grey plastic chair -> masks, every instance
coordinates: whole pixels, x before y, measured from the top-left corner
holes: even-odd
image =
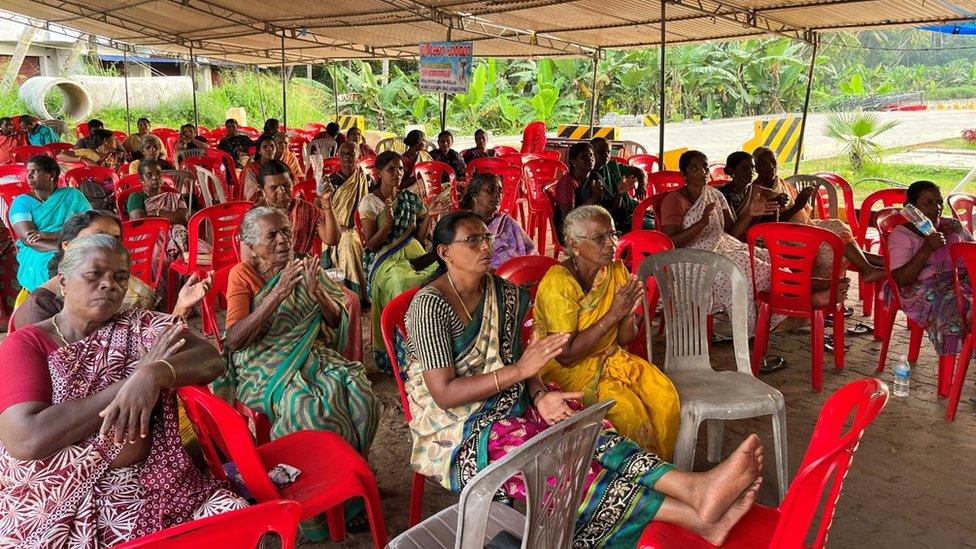
[[[390,138],[386,138],[378,141],[374,150],[377,154],[384,152],[388,150],[392,150],[401,154],[406,151],[406,146],[403,142],[403,137],[392,137]]]
[[[784,180],[794,185],[798,192],[806,187],[818,187],[825,190],[828,196],[828,214],[830,219],[837,219],[839,214],[838,209],[838,199],[836,189],[830,182],[816,175],[805,175],[801,174],[788,177]],[[819,215],[817,207],[813,209],[815,217]],[[817,194],[821,191],[818,189]]]
[[[707,421],[708,437],[708,458],[713,463],[720,461],[725,420],[741,419],[772,414],[778,488],[781,500],[787,491],[787,433],[784,397],[779,391],[756,378],[751,371],[749,352],[747,310],[750,305],[746,279],[734,262],[719,254],[705,250],[681,249],[649,255],[639,266],[639,276],[643,281],[653,274],[660,289],[666,339],[664,369],[679,393],[681,421],[674,456],[674,465],[689,471],[693,469],[699,425]],[[712,368],[709,352],[708,316],[713,310],[713,284],[719,275],[730,280],[733,290],[731,311],[727,311],[732,327],[736,371],[717,371]]]
[[[184,149],[176,152],[176,160],[175,165],[179,167],[186,158],[195,157],[200,157],[205,156],[207,150],[203,149]]]
[[[333,139],[326,139],[316,139],[310,142],[307,149],[307,154],[309,155],[318,153],[324,158],[331,158],[335,156],[338,148],[337,140]]]
[[[615,401],[610,400],[600,402],[549,428],[476,475],[461,492],[459,503],[441,511],[398,536],[387,547],[399,549],[425,549],[454,546],[459,549],[480,549],[503,529],[523,541],[521,548],[559,549],[571,547],[586,474],[593,457],[604,416]],[[504,482],[516,475],[521,475],[526,485],[528,516],[493,499]]]

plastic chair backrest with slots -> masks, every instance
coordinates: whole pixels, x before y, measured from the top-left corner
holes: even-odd
[[[276,545],[282,549],[291,549],[295,547],[298,524],[302,507],[295,501],[279,499],[187,522],[116,546],[117,549],[180,549],[190,547],[246,547],[251,548],[263,546],[263,540],[270,534],[276,534],[282,540]]]
[[[654,215],[655,229],[660,231],[662,227],[660,208],[663,201],[669,192],[650,194],[647,198],[641,200],[635,208],[632,220],[632,228],[638,229],[643,227],[643,223],[647,210],[650,209]]]
[[[403,142],[403,137],[389,137],[391,138],[386,138],[379,141],[374,148],[374,151],[378,154],[389,150],[402,154],[406,151],[407,147]]]
[[[845,217],[848,224],[854,234],[857,234],[858,221],[857,206],[854,201],[853,189],[849,182],[839,175],[831,172],[821,172],[813,175],[821,177],[840,189],[845,210]]]
[[[528,256],[513,258],[501,264],[495,271],[498,276],[526,290],[534,303],[538,287],[540,282],[550,268],[558,264],[556,259],[541,255]]]
[[[540,151],[521,154],[523,167],[529,161],[542,159],[543,160],[550,160],[559,161],[561,156],[559,151],[551,150],[544,150]]]
[[[201,166],[196,166],[196,177],[197,189],[201,195],[205,206],[211,206],[215,204],[222,204],[227,202],[227,196],[228,192],[225,189],[225,184],[210,170]]]
[[[82,180],[88,179],[92,179],[101,184],[105,181],[111,181],[113,190],[116,187],[120,177],[115,171],[107,167],[93,166],[86,166],[70,169],[65,174],[65,179],[66,185],[77,188]]]
[[[0,185],[1,185],[13,182],[21,182],[26,184],[27,180],[26,164],[9,164],[7,165],[0,165]]]
[[[19,240],[15,230],[10,222],[9,215],[9,211],[12,205],[13,200],[18,196],[31,193],[32,189],[26,181],[22,182],[17,182],[0,184],[0,201],[2,201],[4,219],[4,223],[7,227],[11,236],[12,241]]]
[[[309,155],[317,153],[323,156],[323,158],[331,158],[335,157],[339,146],[335,139],[316,139],[311,141],[308,146],[308,153]]]
[[[128,221],[130,217],[127,207],[128,198],[134,193],[143,191],[143,187],[140,180],[133,184],[128,184],[123,187],[120,182],[120,189],[116,191],[115,196],[116,213],[122,221]],[[161,192],[178,192],[176,188],[170,185],[163,185],[159,188]]]
[[[527,441],[478,473],[463,489],[459,500],[456,548],[482,547],[492,505],[499,490],[506,481],[517,474],[524,482],[527,495],[526,501],[527,513],[522,534],[522,548],[562,548],[571,546],[586,476],[589,470],[605,415],[615,402],[611,400],[599,402],[552,426]]]
[[[57,143],[49,143],[43,146],[49,151],[50,155],[55,158],[62,152],[71,151],[75,148],[73,144],[67,143],[55,142]]]
[[[206,156],[206,149],[183,149],[175,152],[175,160],[174,165],[182,166],[185,160],[189,158]]]
[[[668,372],[697,369],[711,369],[709,348],[711,344],[707,320],[714,306],[714,283],[719,276],[730,282],[732,289],[732,310],[727,312],[731,321],[736,371],[751,375],[747,309],[751,306],[746,278],[736,264],[729,259],[715,252],[684,248],[650,255],[641,262],[638,272],[639,279],[652,278],[657,282],[662,302],[667,345],[665,355],[664,370]],[[651,337],[648,330],[648,346]]]
[[[294,184],[292,190],[292,197],[295,198],[301,197],[306,201],[315,205],[317,193],[317,185],[315,181],[310,179]]]
[[[499,156],[507,154],[520,154],[520,152],[517,148],[509,146],[503,145],[497,145],[493,147],[495,154]]]
[[[958,220],[971,232],[973,231],[973,212],[976,205],[976,196],[964,193],[952,193],[947,197],[947,201],[952,217]]]
[[[866,239],[868,228],[875,227],[872,217],[872,209],[877,206],[884,207],[902,206],[905,202],[907,193],[905,189],[892,188],[888,189],[882,189],[871,193],[863,200],[861,204],[858,218],[857,231],[855,235],[857,241],[866,251],[870,251],[864,245],[869,244]]]
[[[635,229],[621,237],[615,252],[615,258],[625,258],[625,263],[632,274],[637,274],[640,265],[647,256],[674,249],[674,245],[670,238],[660,231]]]
[[[507,162],[510,166],[521,168],[524,160],[521,153],[509,153],[507,154],[503,154],[497,157]]]
[[[433,200],[442,193],[445,176],[450,187],[454,189],[454,183],[456,176],[454,169],[449,165],[445,163],[437,161],[418,162],[414,169],[414,174],[417,181],[423,183],[424,195],[425,202],[429,204]]]
[[[519,152],[523,154],[536,152],[544,150],[547,140],[545,123],[541,121],[535,121],[528,124],[523,130],[521,147]]]
[[[288,150],[294,154],[299,163],[302,170],[306,168],[308,158],[310,141],[302,135],[295,134],[289,136],[288,143]]]
[[[76,125],[76,136],[79,138],[86,138],[90,136],[90,130],[88,122],[83,122]]]
[[[188,272],[192,273],[203,268],[215,270],[228,265],[236,264],[239,260],[239,248],[237,240],[238,232],[245,213],[254,206],[251,202],[241,201],[218,204],[202,209],[190,218],[187,225],[188,231],[189,255]],[[198,244],[203,236],[202,224],[208,223],[213,239],[211,246],[211,264],[200,263]]]
[[[127,140],[128,134],[119,130],[115,130],[112,132],[115,138],[117,143],[121,145],[123,143]]]
[[[129,252],[130,256],[130,274],[137,277],[155,290],[161,281],[164,262],[166,258],[165,245],[169,237],[170,223],[167,219],[160,217],[148,217],[136,220],[124,221],[122,227],[122,243]]]
[[[153,130],[153,132],[162,142],[164,146],[166,158],[171,159],[175,158],[175,147],[180,137],[178,132],[172,131],[172,133],[164,133],[160,134],[154,133],[158,130]]]
[[[559,179],[569,171],[567,166],[562,162],[558,160],[539,158],[526,161],[523,165],[523,181],[525,182],[530,198],[534,199],[545,198],[542,193],[545,189],[559,181]]]
[[[787,177],[785,181],[793,185],[798,192],[807,187],[816,187],[815,195],[816,197],[814,212],[816,217],[820,219],[837,219],[839,215],[838,200],[836,189],[830,181],[815,175],[808,175],[800,174]]]
[[[502,158],[498,157],[482,157],[474,159],[466,165],[466,174],[469,181],[475,173],[483,172],[499,174],[500,170],[511,166],[509,162]]]
[[[641,144],[637,142],[628,140],[625,140],[620,143],[623,147],[624,154],[628,159],[634,156],[647,154],[647,149]]]
[[[708,166],[709,171],[709,175],[711,182],[718,182],[722,181],[726,182],[731,180],[731,178],[725,171],[726,165],[723,163],[713,163]]]
[[[685,186],[686,182],[682,173],[677,171],[659,171],[649,175],[647,182],[648,189],[654,189],[648,194],[659,194],[677,190]]]
[[[490,172],[500,177],[502,185],[502,197],[499,206],[499,211],[515,218],[518,213],[518,200],[523,196],[522,175],[522,170],[512,166],[506,166],[495,171]]]
[[[229,177],[223,158],[215,153],[205,150],[203,156],[193,156],[184,158],[180,165],[180,169],[195,173],[197,168],[205,168],[220,178],[223,186],[231,185],[232,181]]]
[[[223,353],[223,342],[220,332],[221,327],[217,318],[217,308],[227,309],[227,291],[230,271],[235,265],[229,265],[216,270],[213,274],[211,287],[201,302],[201,309],[202,325],[204,334],[213,337],[215,345],[219,352]],[[200,273],[203,277],[206,273]]]
[[[13,161],[17,163],[26,163],[30,157],[40,155],[49,156],[53,156],[50,150],[43,146],[27,145],[14,147],[11,152],[13,157]]]
[[[640,168],[645,174],[645,181],[650,181],[651,174],[661,170],[661,163],[657,156],[646,154],[636,154],[628,157],[627,162],[630,166]]]

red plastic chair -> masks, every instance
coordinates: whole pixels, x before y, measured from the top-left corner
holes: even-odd
[[[43,146],[28,145],[24,145],[13,148],[11,152],[15,163],[26,163],[30,157],[38,155],[53,156],[50,150]]]
[[[166,258],[165,245],[169,237],[170,223],[167,219],[160,217],[149,217],[141,219],[126,221],[122,225],[122,243],[129,252],[130,258],[130,274],[137,277],[155,290],[158,286],[162,278],[163,263]]]
[[[645,181],[650,180],[651,174],[661,170],[661,164],[657,156],[646,154],[635,154],[628,157],[627,162],[630,166],[640,168],[645,174]]]
[[[495,154],[499,156],[509,154],[520,154],[519,150],[513,147],[504,145],[498,145],[493,147]]]
[[[270,534],[277,534],[281,540],[280,545],[281,549],[291,549],[295,547],[296,537],[301,508],[297,502],[280,499],[181,524],[116,546],[116,549],[180,549],[191,547],[261,547],[263,538]]]
[[[380,326],[383,339],[393,371],[393,377],[396,381],[406,422],[412,421],[412,416],[407,395],[396,356],[395,345],[395,332],[399,331],[400,335],[405,339],[407,335],[405,324],[405,316],[411,302],[419,289],[414,288],[402,292],[387,304],[382,310]],[[419,523],[421,516],[425,477],[417,472],[413,472],[410,504],[408,520],[408,528]]]
[[[522,170],[512,166],[506,166],[492,173],[500,177],[502,181],[502,197],[499,206],[499,211],[505,213],[514,218],[524,225],[525,217],[519,205],[519,200],[524,198],[524,189],[522,183]]]
[[[557,160],[543,159],[535,159],[526,162],[522,169],[528,208],[528,235],[535,238],[540,255],[545,255],[546,249],[547,232],[551,229],[553,237],[553,257],[557,257],[562,247],[559,242],[556,228],[554,222],[554,210],[551,199],[545,191],[569,171],[565,164]]]
[[[293,198],[301,197],[306,201],[315,204],[317,197],[317,182],[312,179],[300,182],[294,185],[292,189],[292,194]]]
[[[831,183],[836,187],[840,188],[842,194],[845,212],[845,216],[848,224],[854,234],[857,234],[858,221],[858,217],[856,209],[857,207],[854,201],[853,190],[849,182],[839,175],[835,173],[827,172],[822,172],[815,175],[824,179]]]
[[[248,126],[239,126],[239,131],[247,135],[250,139],[255,140],[260,137],[261,131],[256,128]]]
[[[632,220],[632,228],[636,230],[643,227],[643,221],[648,208],[652,211],[655,223],[655,228],[659,230],[662,228],[661,221],[662,217],[660,211],[661,204],[668,193],[653,194],[639,202],[635,208]]]
[[[90,137],[90,130],[87,122],[83,122],[76,125],[76,135],[79,139],[85,137]]]
[[[376,157],[366,157],[359,161],[359,166],[368,177],[374,181],[379,181],[379,173],[375,167],[375,163]]]
[[[561,156],[559,151],[551,150],[542,150],[539,151],[521,154],[523,167],[528,162],[532,160],[540,160],[538,159],[560,161]]]
[[[223,343],[220,331],[221,327],[217,318],[217,308],[226,309],[227,303],[227,292],[229,272],[235,265],[230,265],[219,269],[214,272],[210,290],[204,297],[201,303],[202,326],[204,334],[213,337],[215,346],[219,352],[223,353]],[[258,417],[248,408],[246,412],[238,409],[256,425],[261,422],[267,426],[263,429],[256,429],[258,445],[270,440],[270,425],[266,417],[262,414]],[[206,276],[205,272],[199,272],[198,276]]]
[[[906,189],[883,189],[869,194],[861,203],[858,217],[857,228],[854,232],[855,240],[864,251],[872,251],[874,247],[880,244],[880,237],[876,228],[875,214],[872,210],[878,206],[885,208],[903,205],[906,198]],[[862,300],[862,314],[867,317],[872,315],[875,303],[878,299],[878,293],[879,285],[866,282],[859,282],[859,295]]]
[[[770,287],[767,291],[754,286],[755,299],[758,309],[752,363],[753,372],[758,377],[760,364],[765,355],[769,337],[771,314],[809,318],[811,326],[812,384],[814,392],[822,391],[825,315],[832,312],[836,319],[843,319],[844,303],[837,304],[837,282],[841,277],[841,265],[843,258],[843,244],[839,237],[826,229],[790,223],[763,223],[750,228],[747,234],[755,286],[756,242],[760,239],[769,253],[771,264]],[[813,306],[811,277],[818,252],[824,243],[832,250],[832,263],[828,278],[831,282],[827,306]],[[837,320],[834,325],[834,363],[837,370],[843,369],[845,324]]]
[[[539,284],[550,268],[558,264],[558,260],[542,255],[527,256],[509,259],[496,269],[496,274],[500,277],[519,286],[529,292],[532,301],[534,302]]]
[[[802,462],[785,498],[777,509],[755,503],[740,522],[733,527],[723,545],[722,549],[789,548],[820,548],[824,547],[839,496],[857,448],[868,425],[872,423],[887,403],[889,394],[887,386],[879,380],[867,378],[843,386],[827,399],[822,408]],[[639,549],[660,549],[667,548],[702,549],[715,547],[693,533],[674,525],[652,520],[644,530],[638,544]],[[812,529],[815,534],[811,545],[805,544]]]
[[[211,393],[206,387],[187,386],[178,388],[178,392],[196,432],[211,471],[221,478],[225,478],[217,450],[234,462],[247,489],[258,502],[266,502],[281,499],[292,499],[301,505],[300,520],[307,520],[324,512],[328,513],[330,534],[334,541],[341,541],[345,536],[342,504],[351,498],[362,497],[365,503],[375,547],[379,549],[385,546],[387,538],[375,477],[365,460],[340,435],[327,431],[304,430],[289,434],[256,447],[244,419],[227,403]],[[269,480],[268,471],[279,463],[285,463],[300,469],[301,473],[295,482],[279,489]],[[323,460],[329,464],[323,467]]]
[[[955,370],[949,381],[948,393],[949,397],[945,418],[948,423],[954,421],[972,354],[976,341],[976,322],[976,308],[971,308],[969,326],[961,351],[955,362]],[[965,273],[976,273],[976,243],[962,242],[950,245],[950,256],[955,266],[955,289],[957,302],[961,315],[966,315],[966,297],[972,300],[972,295],[965,296],[959,280],[959,269],[960,265],[965,268]],[[942,374],[940,362],[940,375]]]
[[[187,276],[196,271],[216,270],[239,262],[239,249],[237,237],[244,214],[254,205],[250,202],[236,201],[203,208],[191,217],[187,225],[189,250],[189,259],[178,258],[170,263],[167,280],[167,310],[171,312],[176,301],[178,290],[177,275]],[[205,222],[209,226],[209,232],[212,236],[210,261],[200,257],[198,250],[198,244],[204,232],[201,227]]]
[[[302,171],[306,170],[305,156],[309,142],[310,140],[300,135],[294,135],[289,137],[288,144],[288,149],[294,154],[298,161],[300,167]]]
[[[127,139],[128,135],[127,133],[121,131],[115,130],[113,134],[118,144],[121,144]]]
[[[500,175],[500,170],[511,167],[510,163],[505,159],[497,157],[481,157],[473,160],[466,165],[466,171],[467,179],[470,181],[474,174],[480,172],[486,172]]]
[[[0,186],[13,182],[21,182],[26,184],[27,178],[26,165],[20,163],[14,164],[0,165]]]
[[[674,244],[668,236],[661,232],[654,230],[635,230],[624,235],[620,240],[615,251],[615,257],[624,261],[634,275],[638,274],[639,267],[644,258],[650,255],[674,249]],[[652,319],[660,297],[660,293],[655,276],[649,276],[646,281],[646,297]],[[642,323],[635,339],[628,347],[629,351],[639,356],[647,356],[645,331],[648,327]],[[643,304],[639,310],[639,314],[643,314]],[[660,325],[663,331],[663,316]]]
[[[50,155],[55,158],[62,152],[71,151],[75,149],[74,144],[57,142],[58,143],[49,143],[43,146],[49,151]]]
[[[523,130],[522,143],[519,153],[527,153],[536,152],[544,150],[547,140],[545,123],[541,121],[535,121],[528,124]]]
[[[82,180],[91,179],[103,183],[110,180],[112,189],[116,188],[120,176],[113,170],[107,167],[89,166],[69,169],[65,174],[65,184],[68,186],[77,187]]]
[[[964,193],[952,193],[947,198],[947,202],[950,208],[951,215],[958,220],[971,232],[973,231],[973,212],[976,205],[976,196]]]
[[[132,193],[143,191],[143,187],[140,180],[138,183],[126,186],[120,190],[116,190],[115,198],[116,212],[122,221],[128,221],[130,218],[127,208],[127,202]],[[168,185],[162,185],[159,189],[163,192],[178,192],[174,186]]]
[[[174,133],[164,133],[160,134],[154,133],[158,130],[153,130],[154,135],[160,138],[164,146],[165,150],[166,158],[172,160],[176,159],[176,153],[175,148],[176,144],[179,140],[179,133],[171,130]]]
[[[504,154],[497,157],[507,162],[511,166],[521,168],[523,164],[523,158],[521,153],[517,153],[513,154],[509,153],[510,154]]]
[[[121,176],[117,182],[115,188],[116,193],[129,188],[142,185],[141,179],[138,173],[134,174],[129,174]]]
[[[721,181],[726,182],[731,180],[731,177],[725,173],[725,169],[726,165],[723,163],[714,163],[709,165],[709,175],[710,179],[714,182]]]
[[[443,190],[444,179],[446,178],[450,188],[454,189],[455,179],[456,175],[452,167],[445,163],[437,161],[427,161],[416,164],[414,169],[414,173],[416,180],[423,183],[425,196],[424,197],[425,203],[429,205]]]
[[[304,125],[303,128],[305,131],[319,133],[325,131],[327,126],[324,124],[313,122],[311,122]]]
[[[685,179],[681,172],[673,171],[659,171],[652,174],[647,178],[647,187],[654,190],[650,194],[659,194],[672,191],[677,190],[685,186]]]
[[[0,184],[0,200],[2,200],[4,207],[4,221],[9,231],[12,241],[18,241],[18,236],[10,222],[9,215],[9,211],[13,201],[18,196],[28,194],[32,192],[31,188],[26,181],[16,181],[18,182]]]

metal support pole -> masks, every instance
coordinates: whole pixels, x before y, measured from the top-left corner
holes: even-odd
[[[666,5],[665,0],[660,0],[661,4],[660,39],[660,50],[659,67],[660,75],[659,84],[660,88],[659,105],[659,170],[664,171],[664,154],[665,148],[664,144],[665,134],[665,58],[666,36]]]
[[[598,96],[597,91],[598,61],[599,62],[600,51],[599,48],[594,51],[593,62],[593,72],[591,94],[591,105],[589,121],[588,138],[592,138],[594,133],[594,126],[596,115],[596,104]]]
[[[815,64],[817,58],[819,42],[819,35],[814,33],[812,37],[812,50],[808,74],[808,78],[802,115],[800,129],[800,134],[798,140],[796,157],[794,169],[794,175],[799,173],[802,154],[802,150],[811,94]]]
[[[199,127],[196,87],[195,66],[195,58],[193,50],[192,40],[189,44],[190,67],[191,85],[193,105],[193,117],[195,130]]]
[[[128,134],[131,134],[131,127],[130,104],[129,94],[128,71],[127,51],[123,49],[123,73],[125,92],[126,125]]]
[[[440,131],[442,132],[446,130],[447,102],[447,93],[440,93]],[[447,32],[446,41],[450,42],[451,38],[452,28],[448,25]]]
[[[337,69],[335,63],[336,62],[332,62],[333,89],[333,93],[335,112],[335,120],[338,121],[339,113],[338,90],[338,86]]]
[[[281,75],[282,97],[282,116],[281,125],[287,128],[287,96],[286,87],[287,79],[285,61],[285,30],[282,30],[281,41]]]

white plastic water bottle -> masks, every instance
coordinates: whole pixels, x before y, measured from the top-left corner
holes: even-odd
[[[905,355],[899,356],[899,362],[895,365],[894,372],[894,381],[892,394],[897,397],[905,397],[909,396],[911,368]]]
[[[935,231],[935,229],[930,219],[926,216],[915,206],[911,204],[906,204],[901,211],[902,216],[908,221],[914,224],[923,235],[928,235]]]

